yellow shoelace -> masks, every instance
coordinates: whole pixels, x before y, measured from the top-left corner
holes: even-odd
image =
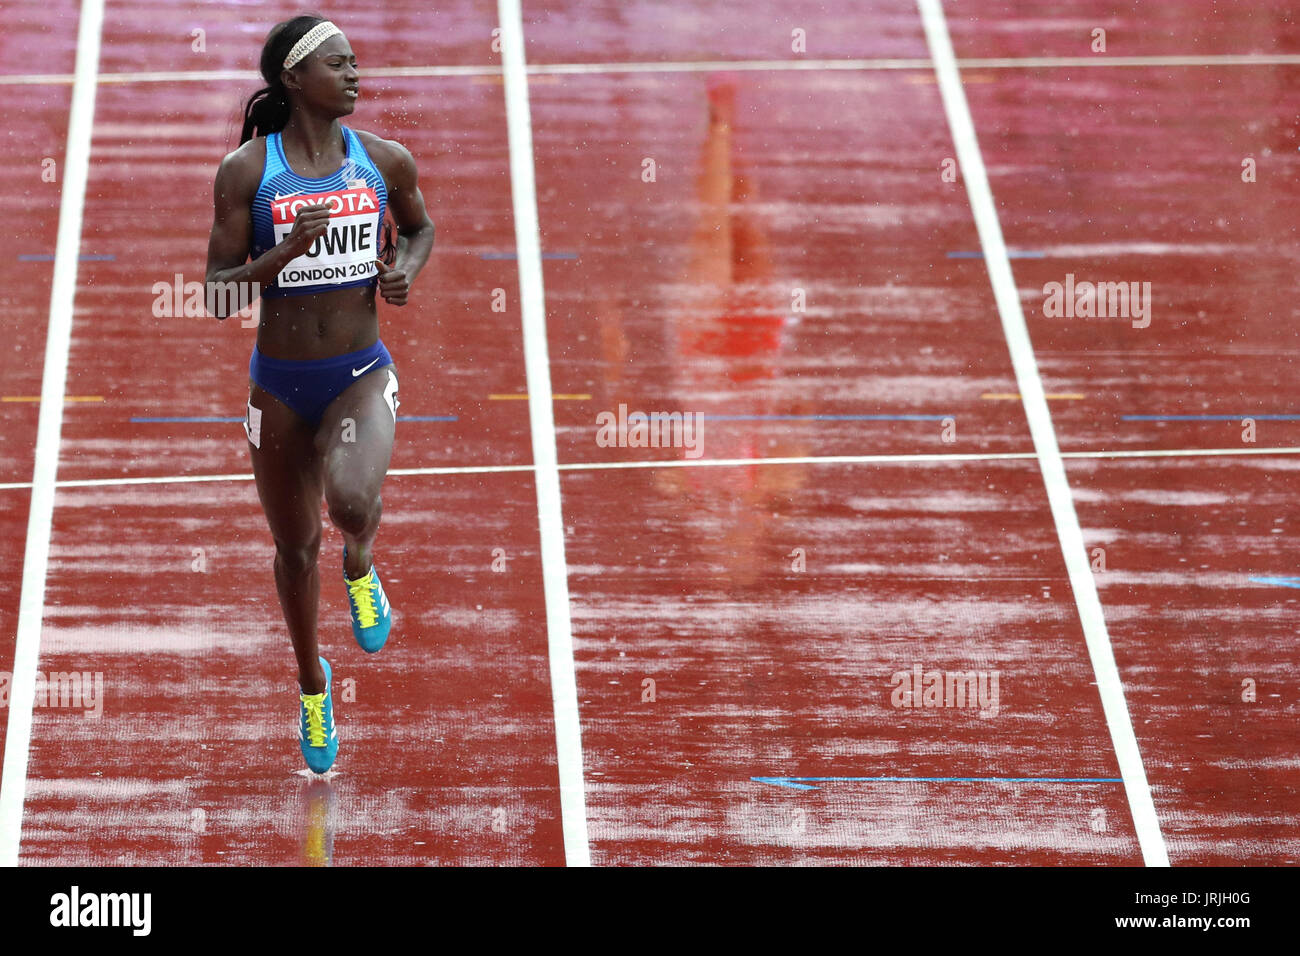
[[[309,744],[314,747],[325,747],[324,711],[325,693],[315,695],[301,695],[301,700],[307,715],[307,729]]]
[[[377,615],[371,583],[371,573],[356,581],[348,581],[348,587],[352,598],[357,608],[357,615],[362,627],[373,627],[377,622]]]

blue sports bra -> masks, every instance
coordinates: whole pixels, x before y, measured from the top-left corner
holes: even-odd
[[[291,232],[298,209],[307,204],[326,203],[331,207],[330,225],[307,252],[288,263],[271,285],[260,290],[265,298],[309,294],[377,283],[376,263],[387,201],[385,181],[357,135],[345,125],[346,158],[342,168],[329,177],[309,178],[294,174],[285,157],[279,132],[266,136],[266,155],[262,177],[252,204],[253,236],[252,259],[261,257]]]

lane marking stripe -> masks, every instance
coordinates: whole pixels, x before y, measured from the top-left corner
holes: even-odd
[[[566,863],[571,866],[590,866],[579,716],[556,439],[551,401],[543,397],[553,395],[548,353],[541,248],[522,19],[519,0],[498,0],[504,87],[526,371],[526,389],[530,397],[529,408],[538,513],[562,822]]]
[[[1169,866],[1168,856],[1133,728],[1096,586],[1028,332],[969,107],[965,97],[940,0],[917,0],[936,73],[939,89],[965,183],[1000,316],[1075,599],[1143,858],[1147,866]]]
[[[1103,778],[1001,777],[911,777],[889,776],[864,777],[750,777],[751,781],[801,790],[811,790],[820,789],[814,784],[821,783],[864,782],[913,783],[938,783],[949,782],[972,783],[1120,783],[1123,778]]]
[[[1125,415],[1120,417],[1124,421],[1149,421],[1153,422],[1172,421],[1230,421],[1237,422],[1248,419],[1252,420],[1293,421],[1300,420],[1300,414],[1265,414],[1243,413],[1242,414],[1164,415]]]
[[[561,463],[556,466],[559,471],[567,471],[681,467],[745,467],[775,465],[875,464],[887,465],[1034,460],[1037,456],[1034,452],[1015,453],[923,454],[753,458]],[[1263,448],[1118,450],[1114,451],[1061,452],[1063,459],[1134,459],[1188,457],[1281,456],[1300,454],[1300,446]],[[92,487],[254,480],[252,473],[207,475],[183,475],[64,480],[54,483],[59,488]],[[421,476],[531,472],[535,466],[524,465],[453,466],[389,469],[388,476]],[[0,483],[0,491],[30,489],[31,482]]]
[[[2,396],[0,401],[7,402],[25,402],[38,403],[42,400],[42,396]],[[103,402],[104,398],[101,396],[64,396],[64,402]]]
[[[929,414],[911,413],[889,414],[820,414],[798,415],[763,414],[721,414],[701,413],[702,420],[719,421],[942,421],[955,418],[955,414]]]
[[[41,635],[64,402],[42,399],[39,412],[10,697],[3,766],[0,775],[0,866],[18,865]],[[104,0],[82,0],[68,129],[41,394],[43,399],[66,395],[67,371],[94,114]]]
[[[574,74],[690,72],[711,72],[721,70],[795,71],[841,70],[848,71],[892,70],[930,70],[933,61],[921,58],[859,58],[851,59],[761,60],[731,60],[662,62],[529,64],[525,70],[535,76]],[[955,61],[961,69],[1004,69],[1136,67],[1269,66],[1300,64],[1300,54],[1137,55],[1119,56],[1101,54],[1084,57],[1038,57],[970,58]],[[262,81],[258,73],[251,70],[214,70],[206,71],[128,71],[99,74],[100,84],[237,81],[242,83]],[[366,68],[366,76],[378,78],[458,77],[500,76],[501,68],[493,64],[475,65],[441,65]],[[74,79],[74,74],[0,74],[0,85],[70,84]]]
[[[134,416],[128,420],[132,423],[241,423],[246,421],[246,416],[186,416],[156,417]],[[458,421],[458,416],[420,415],[401,415],[396,417],[397,423],[423,421],[454,422]]]
[[[1279,576],[1253,576],[1248,578],[1250,582],[1293,588],[1300,588],[1300,578]]]

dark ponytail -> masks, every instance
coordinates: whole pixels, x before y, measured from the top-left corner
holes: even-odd
[[[287,90],[280,79],[284,61],[292,48],[310,29],[326,19],[317,15],[302,15],[275,25],[268,34],[260,57],[259,70],[267,85],[253,94],[245,104],[240,146],[258,135],[265,135],[283,130],[290,117],[291,106]]]

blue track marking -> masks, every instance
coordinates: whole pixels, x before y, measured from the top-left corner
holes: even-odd
[[[245,421],[244,417],[194,416],[190,417],[130,417],[130,423],[181,423],[216,422],[241,423]],[[438,421],[453,422],[458,421],[458,416],[416,416],[398,415],[397,422],[412,421]]]
[[[949,782],[972,783],[1121,783],[1123,778],[1076,778],[1054,777],[902,777],[881,776],[877,777],[750,777],[751,781],[801,790],[817,790],[816,783],[868,782],[877,783],[936,783]]]
[[[839,415],[835,414],[815,415],[725,415],[703,414],[701,419],[716,421],[939,421],[956,416],[949,414],[887,414]]]
[[[1252,582],[1300,589],[1300,577],[1257,576],[1253,576],[1248,579]]]
[[[1244,419],[1258,420],[1300,421],[1300,414],[1266,414],[1242,413],[1238,414],[1175,415],[1125,415],[1120,418],[1125,421],[1240,421]]]

